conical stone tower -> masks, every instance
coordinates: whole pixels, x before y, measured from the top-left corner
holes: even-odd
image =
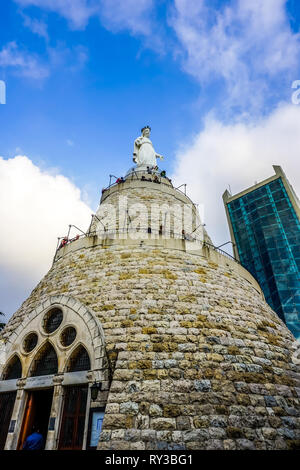
[[[3,432],[5,449],[15,449],[23,443],[35,418],[27,402],[44,398],[50,413],[46,417],[46,449],[73,448],[173,450],[212,449],[287,449],[299,446],[300,386],[299,366],[294,359],[294,337],[265,301],[261,289],[255,280],[238,262],[214,248],[200,221],[196,207],[184,193],[174,188],[171,181],[156,168],[147,167],[147,160],[139,161],[144,155],[135,155],[136,166],[122,179],[103,191],[99,208],[86,235],[63,246],[57,250],[52,267],[7,325],[3,333],[6,357],[0,384],[0,400],[7,394],[15,393],[7,426]],[[72,421],[79,436],[77,442],[72,430],[66,431],[67,408],[74,399]],[[84,403],[82,410],[77,412],[79,402]],[[100,425],[94,426],[94,418]]]

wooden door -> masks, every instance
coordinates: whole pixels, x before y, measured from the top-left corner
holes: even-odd
[[[88,385],[82,385],[80,386],[76,386],[66,387],[65,391],[63,415],[62,420],[59,443],[59,449],[64,450],[82,450],[85,422]]]
[[[24,415],[21,432],[20,432],[18,445],[17,449],[19,450],[23,448],[24,443],[32,428],[36,412],[34,404],[33,393],[29,391],[25,410]]]

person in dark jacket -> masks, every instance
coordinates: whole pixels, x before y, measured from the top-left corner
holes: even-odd
[[[23,450],[41,450],[43,447],[44,442],[43,441],[43,437],[39,430],[40,429],[33,429],[33,430],[32,434],[29,435],[26,440],[23,447]]]

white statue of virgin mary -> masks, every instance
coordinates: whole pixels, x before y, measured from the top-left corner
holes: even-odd
[[[154,148],[150,139],[149,138],[151,129],[149,126],[145,126],[141,131],[142,135],[135,140],[134,145],[133,160],[138,166],[142,166],[156,167],[157,165],[156,159],[158,158],[163,159],[163,157],[155,152]]]

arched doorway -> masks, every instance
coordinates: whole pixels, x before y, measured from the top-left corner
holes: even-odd
[[[33,431],[39,431],[43,437],[43,448],[45,445],[47,436],[49,420],[53,395],[53,387],[28,390],[27,394],[28,394],[18,445],[18,449],[22,449],[27,438]],[[32,363],[30,377],[40,377],[57,374],[58,369],[58,362],[56,353],[51,343],[47,342],[36,355]]]

